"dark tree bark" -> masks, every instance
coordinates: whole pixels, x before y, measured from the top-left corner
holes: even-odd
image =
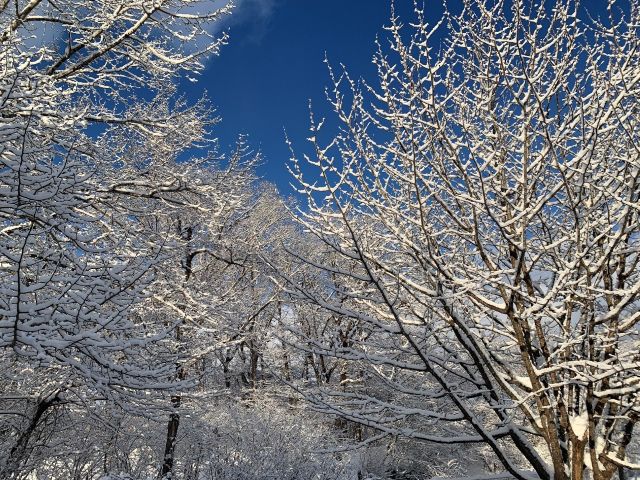
[[[172,407],[174,408],[174,412],[170,414],[169,420],[167,426],[166,442],[162,466],[159,477],[161,479],[171,479],[172,477],[174,464],[175,451],[177,435],[180,422],[180,415],[178,411],[181,403],[181,395],[176,395],[171,397]]]
[[[38,427],[43,417],[48,410],[55,405],[60,404],[61,400],[59,396],[62,391],[59,390],[54,393],[46,397],[39,400],[27,427],[21,432],[16,443],[10,452],[7,460],[4,466],[0,471],[0,478],[5,479],[15,478],[19,470],[21,464],[24,464],[30,454],[28,451],[31,438]]]
[[[163,462],[159,475],[159,479],[166,480],[173,478],[173,473],[177,435],[180,423],[180,415],[179,410],[181,405],[182,395],[179,393],[171,397],[172,410],[167,426],[167,431]],[[179,221],[178,226],[179,232],[186,245],[186,251],[184,259],[184,283],[187,284],[191,277],[193,270],[193,261],[196,254],[190,250],[190,243],[193,237],[193,227],[182,228]],[[179,381],[186,379],[186,371],[184,365],[178,364],[176,368],[176,376]],[[177,325],[176,330],[176,342],[180,346],[182,342],[181,328]],[[183,310],[187,307],[182,306]]]

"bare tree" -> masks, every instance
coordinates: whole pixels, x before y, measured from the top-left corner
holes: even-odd
[[[319,408],[391,434],[439,443],[480,443],[488,445],[507,471],[518,479],[527,477],[521,468],[533,469],[541,479],[609,479],[621,468],[640,468],[627,453],[640,413],[639,300],[640,151],[638,97],[640,90],[640,8],[636,2],[609,2],[607,21],[592,20],[571,1],[549,3],[468,1],[460,15],[446,14],[435,27],[429,27],[419,8],[409,36],[395,16],[391,19],[389,48],[381,46],[374,60],[379,76],[377,86],[332,72],[329,99],[343,127],[327,144],[320,142],[322,122],[312,120],[311,139],[315,151],[305,161],[317,169],[317,177],[307,180],[295,158],[292,170],[309,202],[299,213],[300,222],[326,245],[326,260],[300,251],[297,258],[325,279],[313,288],[291,281],[288,289],[298,298],[359,322],[368,334],[349,346],[338,347],[316,341],[315,351],[369,365],[369,379],[381,387],[347,392],[324,389],[312,397]]]
[[[175,379],[177,384],[184,383],[191,387],[205,386],[205,373],[197,365],[223,346],[223,312],[230,310],[239,313],[233,306],[243,294],[236,281],[226,278],[229,264],[243,265],[241,259],[227,259],[224,246],[232,242],[229,231],[225,227],[247,215],[252,207],[254,173],[253,168],[258,157],[250,152],[242,139],[224,168],[192,171],[189,175],[198,179],[197,187],[182,194],[186,205],[179,209],[149,209],[156,214],[146,220],[149,231],[168,240],[166,249],[173,253],[157,266],[155,279],[150,288],[152,294],[139,308],[141,317],[175,325],[172,350],[176,360]],[[184,388],[175,390],[171,396],[171,404],[164,451],[159,478],[171,478],[174,473],[175,453],[184,395],[188,390]]]
[[[130,1],[18,0],[0,2],[0,360],[16,377],[5,384],[0,402],[1,418],[13,443],[0,460],[0,477],[17,476],[28,457],[30,439],[51,410],[71,402],[81,404],[91,397],[118,402],[125,397],[144,406],[150,390],[175,389],[174,362],[155,355],[176,323],[143,323],[135,312],[156,280],[157,267],[172,256],[171,238],[160,231],[150,235],[146,219],[184,209],[196,209],[204,193],[197,175],[217,160],[214,154],[177,164],[189,149],[215,150],[209,128],[217,121],[204,100],[191,105],[176,95],[175,81],[182,75],[198,75],[206,55],[216,53],[226,40],[225,34],[214,39],[215,22],[232,7],[213,8],[210,3],[191,0]],[[31,376],[41,381],[24,380]]]

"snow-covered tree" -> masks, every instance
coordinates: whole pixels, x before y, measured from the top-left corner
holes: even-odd
[[[177,390],[171,397],[171,406],[160,478],[171,478],[175,459],[175,451],[182,410],[193,413],[194,399],[188,392],[199,391],[196,396],[208,399],[211,371],[207,366],[218,351],[231,343],[226,336],[227,325],[233,316],[240,316],[258,306],[246,299],[245,285],[229,272],[236,267],[245,268],[246,257],[234,258],[228,251],[228,247],[243,240],[231,225],[235,225],[252,212],[254,194],[253,189],[254,176],[253,167],[257,157],[248,151],[242,139],[224,169],[208,171],[202,169],[192,173],[198,180],[198,189],[184,195],[195,208],[183,208],[165,215],[155,215],[148,224],[152,231],[167,231],[162,238],[172,238],[170,250],[174,253],[167,260],[158,265],[156,277],[150,288],[153,295],[139,307],[141,317],[175,325],[172,350],[176,360],[175,381],[189,383],[192,388]],[[207,410],[201,399],[195,401],[197,408]],[[187,394],[186,402],[193,402],[191,407],[184,408],[183,394]]]
[[[202,154],[203,158],[185,161],[184,157],[197,147],[204,151],[216,149],[209,130],[216,120],[204,100],[191,105],[176,95],[175,83],[182,76],[197,76],[206,55],[216,53],[227,37],[212,38],[213,24],[232,7],[212,8],[210,2],[187,0],[132,1],[19,0],[0,2],[0,358],[4,370],[0,408],[3,436],[10,443],[0,456],[0,476],[12,478],[24,467],[40,424],[53,408],[71,403],[79,406],[89,398],[143,405],[149,402],[148,392],[175,388],[175,363],[171,356],[157,356],[167,348],[162,343],[177,322],[144,323],[136,310],[149,295],[160,265],[173,255],[171,231],[149,229],[149,219],[196,209],[210,191],[199,178],[219,160],[216,154]]]
[[[409,34],[396,16],[388,29],[389,45],[381,44],[375,59],[379,82],[354,81],[348,74],[331,72],[333,87],[327,93],[342,128],[329,142],[322,142],[322,121],[312,120],[310,139],[315,151],[305,161],[319,172],[311,180],[295,158],[292,170],[308,200],[298,220],[325,245],[324,256],[298,252],[298,261],[317,272],[317,282],[302,284],[291,277],[288,289],[293,296],[354,322],[361,333],[348,345],[311,338],[305,343],[316,352],[369,366],[360,389],[319,389],[312,397],[316,407],[378,430],[383,435],[408,437],[427,442],[486,444],[511,476],[523,479],[531,469],[541,478],[606,480],[624,468],[640,468],[628,451],[640,413],[640,301],[640,196],[640,31],[640,8],[636,2],[608,2],[609,19],[594,20],[574,2],[466,1],[460,15],[447,13],[439,24],[430,27],[419,8]]]

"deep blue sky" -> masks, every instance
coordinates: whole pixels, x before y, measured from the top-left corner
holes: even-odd
[[[222,49],[221,55],[210,60],[198,83],[183,82],[183,86],[196,98],[206,91],[222,120],[216,131],[224,149],[228,150],[240,133],[248,134],[251,145],[263,153],[264,163],[258,173],[265,179],[275,183],[285,197],[293,193],[286,165],[290,156],[284,137],[285,128],[298,154],[308,148],[309,98],[318,117],[328,113],[323,89],[330,83],[327,68],[323,61],[326,54],[331,64],[337,67],[343,62],[353,77],[373,78],[376,70],[371,62],[377,34],[384,39],[383,26],[388,25],[391,9],[391,0],[236,0],[238,7],[225,26],[231,34],[230,43]],[[406,24],[414,19],[413,0],[394,0],[396,12]],[[442,0],[430,0],[426,14],[431,23],[438,20],[442,13]],[[583,4],[595,17],[604,13],[605,0],[587,0]],[[447,0],[452,11],[460,8],[461,0]]]
[[[239,133],[248,133],[251,144],[262,151],[265,161],[258,174],[275,183],[284,195],[292,194],[286,164],[290,155],[284,139],[284,128],[298,151],[306,148],[309,120],[308,100],[312,99],[314,111],[321,113],[326,111],[324,89],[330,81],[324,60],[325,52],[333,65],[345,64],[354,77],[370,77],[375,71],[371,61],[375,48],[375,38],[389,22],[391,3],[387,0],[243,0],[239,5],[229,27],[230,43],[222,49],[221,55],[211,60],[199,83],[184,83],[195,96],[205,90],[222,118],[216,132],[224,147],[232,144]],[[413,19],[413,0],[395,0],[396,12],[406,19]],[[436,4],[431,15],[440,17],[441,10]]]

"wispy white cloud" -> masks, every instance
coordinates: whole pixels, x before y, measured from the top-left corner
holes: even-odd
[[[234,41],[239,41],[260,42],[268,30],[271,19],[281,0],[232,0],[235,7],[232,14],[221,20],[217,26],[218,30],[229,29],[233,31],[234,27],[241,26],[246,27],[243,38],[235,38]],[[221,6],[230,2],[231,0],[215,0]]]

